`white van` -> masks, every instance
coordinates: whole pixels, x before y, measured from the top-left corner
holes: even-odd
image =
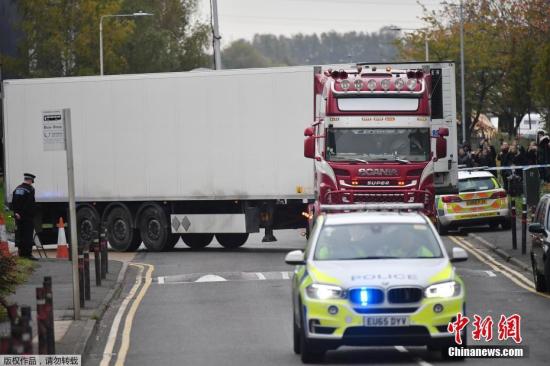
[[[543,122],[541,119],[541,115],[537,113],[533,113],[529,114],[526,114],[522,119],[518,128],[518,137],[521,137],[535,139],[538,131],[541,130],[545,127]],[[530,124],[529,124],[529,115],[530,117]]]

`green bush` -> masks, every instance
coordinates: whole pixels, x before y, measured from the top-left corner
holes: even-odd
[[[25,282],[34,269],[34,263],[26,259],[10,255],[8,256],[0,256],[0,321],[4,319],[6,315],[6,310],[4,306],[7,304],[6,298],[11,294],[15,293],[16,287]]]
[[[12,216],[12,212],[10,211],[5,210],[5,203],[4,190],[5,192],[4,182],[3,178],[0,177],[0,214],[2,214],[5,220],[6,224],[6,230],[13,233],[15,230],[15,225],[14,220]]]

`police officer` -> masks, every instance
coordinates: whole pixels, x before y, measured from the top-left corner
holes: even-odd
[[[35,203],[35,191],[32,185],[35,179],[35,175],[28,173],[24,173],[24,182],[14,190],[12,198],[12,209],[15,215],[16,227],[16,244],[18,248],[19,256],[27,258],[31,260],[36,260],[38,259],[32,256],[32,248],[34,244],[34,225]]]

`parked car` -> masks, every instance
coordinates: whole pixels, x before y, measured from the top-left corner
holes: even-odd
[[[436,196],[436,202],[437,224],[438,232],[442,235],[446,234],[449,229],[467,226],[473,226],[489,224],[491,228],[497,228],[499,224],[505,229],[511,228],[511,220],[508,205],[507,193],[501,186],[493,174],[487,171],[459,171],[458,177],[459,179],[458,183],[459,193],[455,194]]]
[[[550,240],[549,236],[550,230],[550,216],[549,212],[550,206],[550,194],[545,194],[540,200],[536,208],[534,222],[529,227],[529,231],[532,235],[532,244],[530,254],[535,286],[537,291],[542,292],[550,291],[550,252],[549,254]]]
[[[526,138],[535,139],[538,131],[543,129],[544,126],[541,120],[541,115],[536,113],[532,113],[530,114],[526,114],[522,119],[518,128],[518,137],[522,137]]]

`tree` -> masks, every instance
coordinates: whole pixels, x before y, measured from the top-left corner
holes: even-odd
[[[10,60],[9,65],[14,68],[20,77],[46,77],[84,75],[95,74],[99,72],[99,17],[103,14],[114,14],[120,10],[121,0],[89,0],[85,1],[71,0],[18,0],[17,8],[19,22],[15,25],[22,35],[18,45],[18,57]],[[121,72],[125,66],[125,60],[117,51],[133,28],[130,23],[116,23],[109,27],[109,31],[105,35],[104,51],[106,64],[109,64],[111,72]]]
[[[546,64],[550,50],[547,45],[550,41],[550,2],[546,0],[465,0],[464,5],[465,42],[466,120],[471,122],[468,127],[468,137],[478,120],[481,113],[491,113],[499,116],[508,131],[514,133],[524,115],[533,111],[547,111],[549,106],[547,81],[550,68]],[[430,41],[430,52],[433,59],[440,60],[453,59],[459,61],[459,17],[457,7],[447,5],[442,10],[429,12],[425,9],[424,19],[428,25],[423,30],[407,35],[399,45],[401,55],[408,59],[418,58],[423,50],[423,40],[426,35]]]
[[[192,17],[197,7],[197,0],[124,0],[123,11],[132,13],[139,10],[152,13],[153,16],[138,20],[140,24],[129,37],[122,47],[122,53],[128,61],[128,67],[126,71],[130,73],[179,71],[188,70],[199,67],[212,67],[212,61],[205,51],[209,43],[209,26],[193,21]]]
[[[231,45],[223,50],[222,57],[222,61],[224,68],[234,69],[239,68],[262,67],[268,67],[272,65],[272,61],[264,56],[246,40],[241,39],[232,43]]]

